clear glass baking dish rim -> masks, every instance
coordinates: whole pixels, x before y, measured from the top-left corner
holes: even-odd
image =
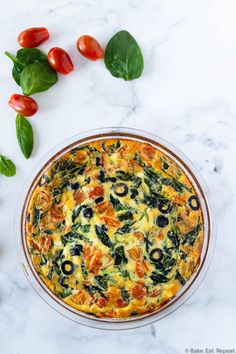
[[[90,327],[107,330],[119,330],[130,329],[145,326],[161,319],[172,313],[185,303],[193,294],[201,283],[206,274],[211,262],[214,251],[216,239],[216,230],[215,219],[211,199],[209,195],[209,190],[199,171],[185,154],[170,143],[159,137],[151,133],[133,128],[121,127],[105,127],[86,131],[75,135],[63,141],[52,149],[42,157],[25,180],[23,187],[17,201],[15,213],[14,228],[14,242],[20,264],[25,275],[32,287],[45,302],[57,312],[77,323]],[[38,179],[37,176],[41,174],[50,161],[52,161],[66,151],[71,149],[75,145],[94,140],[102,139],[106,137],[109,138],[115,137],[132,139],[147,142],[153,145],[178,162],[193,182],[198,194],[203,208],[204,222],[204,244],[199,267],[191,278],[172,300],[155,312],[141,316],[121,320],[113,319],[105,319],[95,318],[78,311],[68,306],[51,292],[40,279],[37,275],[31,263],[24,244],[24,237],[22,227],[22,217],[24,208],[27,200],[34,185]]]

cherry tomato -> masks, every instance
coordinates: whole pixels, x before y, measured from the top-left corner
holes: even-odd
[[[38,108],[38,104],[37,103],[33,98],[26,96],[18,94],[14,94],[10,97],[9,101],[9,105],[18,113],[24,116],[29,117],[33,115],[37,112]]]
[[[94,61],[103,57],[103,51],[100,45],[96,39],[92,37],[87,35],[84,35],[79,38],[78,39],[76,44],[77,46],[78,51],[84,56],[89,59]]]
[[[18,38],[18,42],[21,47],[28,48],[33,48],[38,46],[44,42],[49,39],[50,35],[47,29],[43,27],[36,27],[34,28],[30,28],[23,31],[19,34]]]
[[[73,72],[74,67],[71,59],[67,52],[62,49],[58,47],[51,48],[48,54],[48,60],[51,66],[58,72],[64,75],[69,74],[72,70]]]

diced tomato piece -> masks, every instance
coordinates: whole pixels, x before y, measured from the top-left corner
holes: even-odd
[[[94,254],[97,252],[97,248],[96,246],[92,246],[92,248],[89,244],[85,244],[83,250],[84,259],[85,258],[89,258]]]
[[[160,232],[157,237],[158,240],[162,240],[164,238],[164,234],[161,232]]]
[[[55,230],[56,226],[51,215],[47,213],[44,213],[46,214],[42,216],[39,221],[39,227],[42,229]]]
[[[111,227],[118,227],[122,224],[117,220],[109,217],[104,216],[100,218],[104,221],[104,223],[107,225]]]
[[[134,247],[130,249],[129,248],[128,252],[132,259],[137,260],[139,260],[141,256],[141,251],[139,247]]]
[[[50,214],[53,222],[59,222],[63,221],[65,217],[64,216],[62,209],[62,208],[54,206],[52,206],[52,208],[50,210]]]
[[[73,195],[74,197],[74,201],[75,199],[76,204],[82,204],[82,203],[85,199],[85,195],[83,191],[79,190],[76,190]]]
[[[122,300],[124,299],[119,298],[121,299],[117,299],[116,304],[117,307],[120,308],[125,307],[127,304]]]
[[[185,202],[184,198],[183,198],[179,196],[176,195],[172,197],[172,201],[177,204],[180,205],[184,205],[185,203]]]
[[[35,203],[37,208],[43,211],[46,211],[50,206],[52,199],[50,195],[44,190],[41,190],[37,196]]]
[[[86,265],[86,266],[89,270],[89,271],[94,273],[94,274],[98,273],[99,270],[102,264],[102,252],[99,248],[98,250],[93,252],[91,257],[87,260]]]
[[[76,153],[75,160],[81,163],[82,163],[86,160],[87,156],[88,156],[86,152],[81,150],[78,150]]]
[[[95,209],[98,214],[105,214],[106,216],[110,216],[114,215],[114,210],[112,206],[109,202],[105,201],[101,203],[99,203],[99,204],[95,206]]]
[[[146,295],[147,291],[146,287],[145,287],[144,283],[138,282],[132,289],[132,293],[133,297],[137,299],[141,299]]]
[[[103,308],[108,304],[109,300],[108,298],[99,298],[97,301],[97,305],[101,308]]]
[[[137,262],[136,265],[135,270],[139,278],[143,278],[144,276],[144,270],[141,263],[139,262]]]
[[[41,248],[36,244],[37,243],[32,240],[30,240],[30,245],[31,247],[39,252],[41,252]]]
[[[94,187],[89,193],[89,198],[94,199],[95,199],[100,196],[104,195],[104,190],[103,186],[99,186],[101,185]]]
[[[150,160],[151,160],[155,157],[156,151],[152,146],[148,145],[147,145],[143,147],[142,150],[142,154],[144,154],[147,159]]]
[[[72,300],[74,303],[82,305],[86,303],[89,304],[91,302],[91,298],[89,294],[83,290],[80,290],[79,292],[72,296]]]
[[[137,275],[141,278],[143,278],[146,271],[147,272],[149,269],[145,261],[143,259],[141,262],[137,262],[136,264],[136,268],[135,268]]]
[[[144,238],[144,234],[141,232],[134,232],[133,236],[134,235],[137,239],[143,239]]]
[[[48,234],[42,236],[42,251],[47,252],[51,247],[53,243],[52,238],[52,236],[50,235],[46,235]]]
[[[129,146],[125,145],[119,149],[119,154],[122,156],[120,157],[125,157],[125,154],[127,150],[128,147]]]
[[[148,291],[148,296],[152,297],[156,297],[161,293],[161,289],[155,289],[153,290],[149,292]]]
[[[106,317],[113,318],[115,313],[115,311],[113,310],[109,310],[111,311],[108,311],[102,314]]]
[[[42,252],[47,252],[50,248],[51,247],[53,242],[52,241],[52,236],[50,235],[45,234],[45,235],[37,237],[37,238],[34,242],[33,240],[31,246],[38,251],[44,253]]]

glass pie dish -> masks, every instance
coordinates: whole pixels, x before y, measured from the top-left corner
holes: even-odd
[[[158,137],[150,133],[130,128],[115,128],[102,128],[81,133],[70,138],[60,144],[44,156],[33,170],[27,179],[23,187],[17,203],[15,218],[15,243],[21,266],[28,280],[34,289],[42,299],[55,310],[64,316],[80,324],[94,328],[116,330],[129,329],[143,326],[161,319],[174,311],[178,308],[192,295],[199,285],[204,277],[210,264],[214,249],[216,235],[214,219],[212,212],[212,207],[210,202],[208,189],[197,170],[188,158],[181,152],[169,143]],[[121,318],[99,318],[81,311],[67,304],[54,294],[45,284],[41,279],[35,269],[27,247],[25,234],[26,210],[28,203],[34,189],[47,168],[57,159],[74,148],[85,144],[105,139],[125,139],[148,144],[164,154],[171,159],[182,169],[196,191],[202,209],[204,229],[203,247],[201,251],[200,262],[195,272],[177,293],[161,307],[150,313],[146,313],[135,317]]]

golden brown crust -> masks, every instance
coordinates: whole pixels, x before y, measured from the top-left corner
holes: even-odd
[[[100,317],[110,317],[123,318],[155,311],[175,296],[196,270],[199,264],[203,241],[204,231],[201,207],[195,191],[189,179],[174,161],[150,145],[125,139],[107,139],[76,147],[52,163],[46,171],[33,191],[27,209],[25,231],[28,250],[37,273],[49,289],[69,305],[81,311]]]

